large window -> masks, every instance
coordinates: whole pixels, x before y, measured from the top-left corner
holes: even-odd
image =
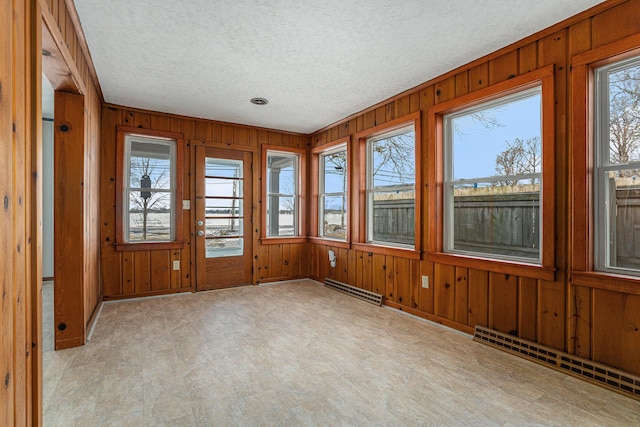
[[[636,275],[640,274],[640,57],[635,57],[594,69],[595,92],[594,177],[595,269],[603,271],[625,272]]]
[[[143,244],[139,247],[148,248],[148,244],[182,243],[182,234],[181,187],[181,167],[182,151],[180,135],[126,128],[118,128],[118,135],[118,186],[119,190],[117,208],[118,214],[117,229],[119,245],[127,245],[129,249],[135,249],[136,244]]]
[[[347,163],[347,147],[344,143],[318,154],[318,167],[319,171],[318,182],[318,236],[331,239],[346,241],[347,235],[348,219],[347,208],[348,204],[347,197],[347,182],[348,178]]]
[[[302,153],[298,150],[293,150],[282,148],[282,150],[269,148],[265,150],[265,177],[263,181],[265,185],[266,219],[266,237],[270,238],[277,237],[296,237],[301,235],[300,218],[302,204],[301,199],[301,185],[300,181],[302,160]]]
[[[368,243],[374,243],[411,248],[415,248],[415,208],[416,178],[415,157],[416,143],[414,124],[373,136],[366,140],[366,238]]]
[[[542,149],[541,87],[539,86],[452,113],[444,115],[444,187],[443,191],[444,219],[443,243],[445,252],[469,253],[476,256],[527,261],[541,263],[541,237]]]

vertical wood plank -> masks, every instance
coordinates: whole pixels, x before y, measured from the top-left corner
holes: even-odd
[[[362,252],[362,288],[370,291],[374,291],[373,266],[373,254],[366,252]]]
[[[518,75],[518,58],[517,51],[515,50],[493,59],[489,63],[489,84],[496,84]]]
[[[134,288],[136,293],[145,293],[151,290],[150,252],[148,251],[137,251],[133,253],[134,255]]]
[[[469,87],[470,91],[472,91],[488,86],[489,82],[489,72],[488,63],[483,63],[474,67],[469,70]]]
[[[518,331],[520,337],[533,341],[537,341],[537,280],[529,278],[520,277],[518,283]]]
[[[573,320],[572,333],[569,351],[579,356],[587,358],[591,358],[592,318],[592,289],[581,286],[574,286],[573,288],[572,303],[573,301],[571,315]]]
[[[617,292],[595,289],[593,296],[593,358],[598,361],[640,375],[640,332],[640,295],[634,295]]]
[[[454,320],[459,323],[467,325],[468,319],[468,295],[469,291],[468,286],[468,269],[461,267],[455,267],[455,289],[454,296],[455,300],[454,305]]]
[[[386,273],[385,256],[380,254],[373,254],[372,258],[372,288],[373,292],[383,295],[386,295]]]
[[[640,33],[640,19],[638,19],[638,3],[635,1],[627,1],[613,8],[594,16],[592,25],[593,29],[593,47],[596,48],[621,39],[634,34]]]
[[[397,303],[410,307],[411,301],[410,295],[411,265],[411,260],[404,258],[394,257],[394,267],[395,277],[394,284],[395,288],[394,295]]]
[[[273,278],[277,278],[282,277],[282,247],[281,243],[276,245],[269,245],[269,277]]]
[[[566,330],[566,293],[564,283],[561,281],[553,282],[540,280],[538,286],[538,342],[545,345],[559,349],[564,351],[566,346],[565,336]]]
[[[517,281],[518,277],[511,275],[491,272],[489,275],[490,306],[489,317],[489,327],[512,335],[518,335],[517,324],[517,306],[518,300],[517,296],[518,292]]]
[[[348,264],[347,270],[348,274],[347,279],[347,283],[351,285],[360,287],[357,280],[358,274],[358,255],[356,250],[348,250],[348,259],[347,266]],[[361,269],[361,263],[360,266]]]
[[[455,267],[453,266],[440,264],[435,264],[434,271],[434,313],[438,316],[450,320],[454,320],[455,308],[455,286]]]
[[[107,296],[113,296],[121,294],[131,294],[135,292],[134,281],[134,258],[132,252],[125,252],[121,254],[121,258],[122,280],[121,278],[122,289],[120,292],[112,294],[104,294]]]
[[[395,291],[395,286],[394,261],[395,257],[388,255],[385,258],[383,269],[385,270],[385,278],[384,291],[385,299],[392,301],[397,302]]]
[[[488,326],[488,314],[489,282],[489,276],[488,272],[474,269],[469,269],[468,275],[469,289],[469,306],[468,325],[473,327],[477,325]]]
[[[158,250],[154,251],[150,251],[151,291],[156,291],[167,290],[171,288],[170,279],[170,273],[171,269],[170,264],[171,259],[170,256],[170,251],[164,250]]]

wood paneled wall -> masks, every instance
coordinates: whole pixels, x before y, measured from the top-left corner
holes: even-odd
[[[490,271],[439,263],[426,254],[418,260],[311,243],[311,276],[320,280],[329,277],[385,295],[387,305],[469,332],[479,324],[585,357],[640,375],[640,279],[636,290],[628,294],[607,288],[606,279],[594,286],[573,286],[570,279],[570,253],[571,189],[569,175],[571,160],[569,155],[571,118],[570,107],[570,61],[573,56],[640,32],[640,0],[607,2],[542,32],[444,75],[313,135],[311,145],[315,147],[354,134],[416,111],[422,111],[422,153],[428,153],[429,128],[426,118],[429,107],[543,67],[553,65],[555,70],[555,230],[543,230],[555,235],[555,280],[549,281],[500,273],[498,265]],[[424,178],[421,186],[423,221],[422,248],[428,247],[428,222],[435,220],[426,216],[430,202],[426,185],[430,186],[426,155],[420,167]],[[327,252],[330,248],[337,254],[337,268],[329,267]],[[430,285],[428,289],[421,286],[421,274],[429,277]],[[365,161],[354,157],[354,164]]]
[[[268,281],[299,278],[307,275],[306,258],[307,243],[262,244],[260,240],[261,206],[261,144],[268,144],[306,149],[311,142],[308,136],[273,131],[251,127],[183,117],[116,106],[104,106],[102,125],[101,182],[101,219],[102,275],[104,298],[110,299],[191,291],[195,289],[195,265],[193,212],[185,211],[183,218],[183,232],[185,247],[180,250],[116,251],[114,245],[115,241],[116,165],[116,126],[121,125],[147,129],[183,133],[185,142],[184,159],[183,199],[193,199],[194,151],[197,144],[232,148],[236,146],[253,149],[253,182],[254,264],[253,283],[260,283]],[[171,268],[172,260],[180,260],[181,270],[174,273]]]
[[[84,344],[90,321],[102,297],[100,282],[99,212],[100,194],[99,164],[102,97],[98,84],[94,82],[91,65],[83,49],[82,34],[74,25],[75,9],[63,0],[40,0],[42,23],[43,42],[52,54],[43,61],[42,70],[56,91],[56,100],[64,100],[55,109],[63,109],[73,104],[70,100],[75,99],[75,108],[55,112],[54,130],[56,166],[55,170],[56,186],[54,221],[55,225],[55,317],[56,326],[64,324],[66,329],[56,328],[56,349]],[[70,128],[68,132],[60,131],[63,124]],[[71,142],[65,147],[64,141]]]

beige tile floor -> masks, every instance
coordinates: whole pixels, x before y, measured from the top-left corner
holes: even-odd
[[[523,425],[620,426],[640,425],[640,402],[619,395],[472,341],[470,337],[387,308],[373,307],[308,280],[204,293],[106,303],[91,340],[85,347],[44,354],[44,418],[46,426],[227,426],[302,426]]]

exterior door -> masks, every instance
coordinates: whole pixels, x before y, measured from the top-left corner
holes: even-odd
[[[251,152],[198,146],[196,150],[196,197],[195,201],[196,263],[196,285],[198,291],[233,287],[252,283],[252,197]]]

